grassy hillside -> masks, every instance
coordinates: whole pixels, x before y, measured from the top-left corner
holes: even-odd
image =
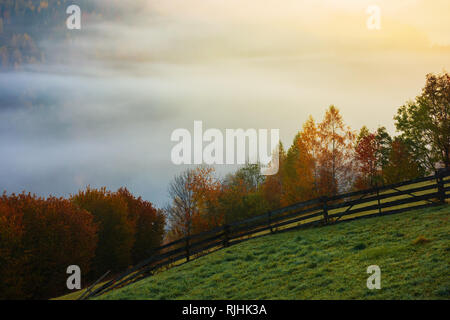
[[[450,234],[449,221],[450,205],[426,210],[419,210],[388,216],[365,219],[318,228],[288,232],[254,239],[200,258],[194,261],[158,274],[128,286],[103,295],[98,299],[450,299]],[[366,286],[367,275],[366,270],[369,265],[378,265],[381,269],[381,290],[369,290]]]

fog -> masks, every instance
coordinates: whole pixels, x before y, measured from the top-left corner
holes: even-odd
[[[114,2],[99,2],[104,6],[115,6],[123,14],[119,20],[110,20],[107,16],[82,22],[82,29],[70,31],[74,33],[71,39],[44,36],[37,41],[48,57],[43,63],[24,65],[14,70],[0,70],[0,189],[10,193],[24,190],[41,195],[67,196],[88,185],[95,187],[105,186],[113,191],[124,185],[133,193],[162,207],[167,200],[167,187],[174,174],[187,167],[171,164],[170,152],[175,143],[170,141],[171,132],[179,127],[193,130],[193,120],[202,120],[205,128],[231,128],[280,129],[281,141],[288,146],[309,115],[320,121],[328,105],[333,104],[340,109],[346,122],[357,131],[365,124],[373,130],[382,125],[395,135],[393,116],[397,108],[420,93],[427,73],[450,69],[450,24],[444,13],[450,13],[448,1],[400,1],[393,4],[389,1],[379,1],[383,11],[382,30],[367,30],[365,9],[370,2],[356,1],[267,1],[263,7],[260,1],[168,0],[139,2],[132,7]],[[217,169],[222,175],[234,168],[225,166]]]

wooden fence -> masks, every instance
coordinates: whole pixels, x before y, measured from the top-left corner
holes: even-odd
[[[84,296],[86,298],[97,296],[111,290],[137,281],[152,274],[162,268],[184,263],[196,257],[243,241],[252,238],[272,233],[314,226],[334,224],[340,222],[375,216],[383,216],[415,209],[425,208],[444,204],[447,198],[450,198],[450,169],[439,169],[434,175],[394,184],[328,197],[322,197],[284,207],[258,216],[228,224],[211,230],[179,239],[154,249],[150,257],[117,276]]]

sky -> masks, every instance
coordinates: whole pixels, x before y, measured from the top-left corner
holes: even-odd
[[[450,1],[394,0],[386,1],[344,0],[148,0],[130,3],[121,1],[99,1],[102,6],[115,6],[123,15],[121,21],[104,18],[82,21],[82,27],[72,41],[42,38],[39,44],[48,54],[47,62],[12,71],[0,70],[0,189],[10,193],[24,190],[41,195],[69,196],[87,185],[115,190],[121,186],[161,207],[167,202],[167,187],[174,175],[187,167],[172,164],[170,154],[174,144],[169,136],[177,128],[193,129],[194,120],[202,120],[204,128],[233,129],[279,129],[282,142],[287,147],[310,114],[319,122],[330,104],[339,108],[346,123],[357,131],[364,125],[373,130],[384,125],[391,134],[396,134],[393,117],[398,107],[419,95],[427,74],[450,70]],[[366,23],[369,16],[366,11],[371,4],[381,8],[381,30],[368,30]],[[222,165],[217,172],[223,174],[235,168]],[[31,105],[24,97],[33,97]]]

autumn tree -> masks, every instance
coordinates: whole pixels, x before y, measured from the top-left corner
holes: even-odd
[[[319,167],[318,160],[321,150],[320,140],[319,129],[317,125],[311,115],[308,119],[304,124],[302,130],[302,136],[303,142],[312,160],[312,164],[313,168],[312,168],[314,179],[314,195],[317,195],[319,191],[318,188],[319,172],[318,174]]]
[[[189,169],[177,175],[176,175],[170,184],[168,191],[170,199],[170,203],[166,206],[165,211],[169,224],[169,237],[175,239],[187,236],[193,235],[193,221],[198,214],[197,202],[195,198],[193,189],[191,187],[194,182],[195,173],[193,169]]]
[[[278,171],[276,174],[267,176],[266,177],[262,186],[261,187],[261,192],[264,199],[267,204],[269,209],[279,209],[282,205],[283,183],[283,175],[285,164],[286,154],[284,150],[283,144],[280,142],[279,146],[275,152],[278,152]]]
[[[192,181],[188,186],[192,191],[199,214],[194,218],[193,224],[193,228],[196,232],[203,231],[222,225],[224,221],[224,213],[220,205],[220,198],[222,194],[223,188],[221,181],[215,177],[215,171],[213,167],[207,166],[201,166],[194,169]]]
[[[144,200],[140,197],[137,198],[130,193],[128,189],[124,188],[120,188],[117,192],[127,203],[128,213],[128,222],[133,226],[134,230],[135,240],[131,251],[133,263],[137,263],[149,256],[152,251],[161,245],[164,237],[165,220],[165,216],[162,211],[153,207],[152,203]]]
[[[221,181],[214,176],[214,170],[210,167],[204,166],[187,170],[176,176],[169,186],[169,193],[171,201],[165,210],[169,221],[169,239],[174,239],[190,235],[210,229],[214,227],[260,214],[267,210],[267,206],[261,191],[264,179],[260,172],[259,164],[248,164],[229,174]]]
[[[317,189],[316,180],[318,174],[316,157],[319,150],[318,131],[314,121],[311,116],[303,126],[302,131],[298,132],[293,142],[292,146],[288,150],[282,171],[283,177],[283,186],[282,205],[288,205],[313,198],[316,194]]]
[[[401,132],[401,138],[404,143],[409,149],[419,167],[421,174],[433,172],[437,165],[446,167],[450,167],[450,76],[447,72],[440,74],[428,74],[426,77],[426,83],[420,96],[416,97],[415,101],[411,101],[398,109],[397,114],[394,118],[397,130]]]
[[[134,227],[128,218],[128,208],[126,200],[119,194],[115,192],[107,191],[106,188],[96,189],[88,187],[84,190],[80,191],[76,195],[72,196],[72,200],[77,206],[90,212],[93,216],[95,222],[99,225],[98,238],[98,244],[90,277],[95,278],[99,277],[107,271],[121,271],[128,267],[132,262],[132,250],[134,242]]]
[[[257,190],[261,185],[264,182],[265,178],[261,173],[261,167],[259,163],[246,163],[245,165],[238,169],[234,175],[233,179],[238,181],[242,181],[249,191],[252,190]]]
[[[383,171],[389,161],[389,157],[391,150],[392,142],[392,138],[387,131],[386,127],[382,126],[377,129],[375,137],[377,145],[377,162],[381,169]]]
[[[14,208],[4,201],[0,201],[0,275],[2,279],[0,282],[0,299],[22,299],[30,296],[25,291],[24,268],[29,257],[25,253],[22,245],[24,230],[22,219],[24,214],[17,212]]]
[[[342,117],[338,110],[335,106],[331,105],[327,111],[322,122],[318,126],[319,133],[320,149],[317,160],[318,162],[318,189],[320,195],[334,195],[343,190],[347,189],[352,182],[353,178],[353,167],[352,163],[353,157],[353,144],[356,137],[349,127],[344,124]]]
[[[413,179],[418,177],[420,175],[420,171],[419,167],[409,149],[404,141],[400,137],[396,137],[392,143],[392,146],[389,157],[389,161],[384,171],[384,178],[387,184],[390,184]]]
[[[376,154],[377,149],[376,144],[375,133],[370,133],[366,127],[363,127],[360,132],[357,141],[355,149],[355,157],[358,162],[359,168],[359,174],[355,182],[356,189],[365,189],[375,185],[375,183],[379,174],[377,161]]]
[[[260,172],[261,168],[259,164],[251,164],[247,163],[233,174],[228,174],[223,181],[223,187],[220,199],[220,206],[224,213],[225,223],[229,223],[235,221],[244,219],[261,214],[268,210],[268,205],[264,198],[262,190],[263,190],[264,178]]]
[[[8,196],[4,193],[0,200],[0,270],[3,283],[0,287],[0,297],[10,299],[46,299],[60,295],[67,291],[65,284],[67,277],[66,270],[69,265],[75,264],[79,266],[83,272],[89,273],[97,244],[97,226],[94,222],[91,213],[76,206],[69,200],[55,197],[41,198],[34,195],[22,193],[18,195],[13,194]]]
[[[384,169],[388,163],[388,159],[391,146],[391,138],[384,127],[378,128],[376,132],[372,133],[364,126],[361,129],[356,141],[355,150],[355,158],[357,162],[358,170],[358,175],[355,181],[355,187],[358,189],[363,189],[372,187],[383,184],[383,173]]]

